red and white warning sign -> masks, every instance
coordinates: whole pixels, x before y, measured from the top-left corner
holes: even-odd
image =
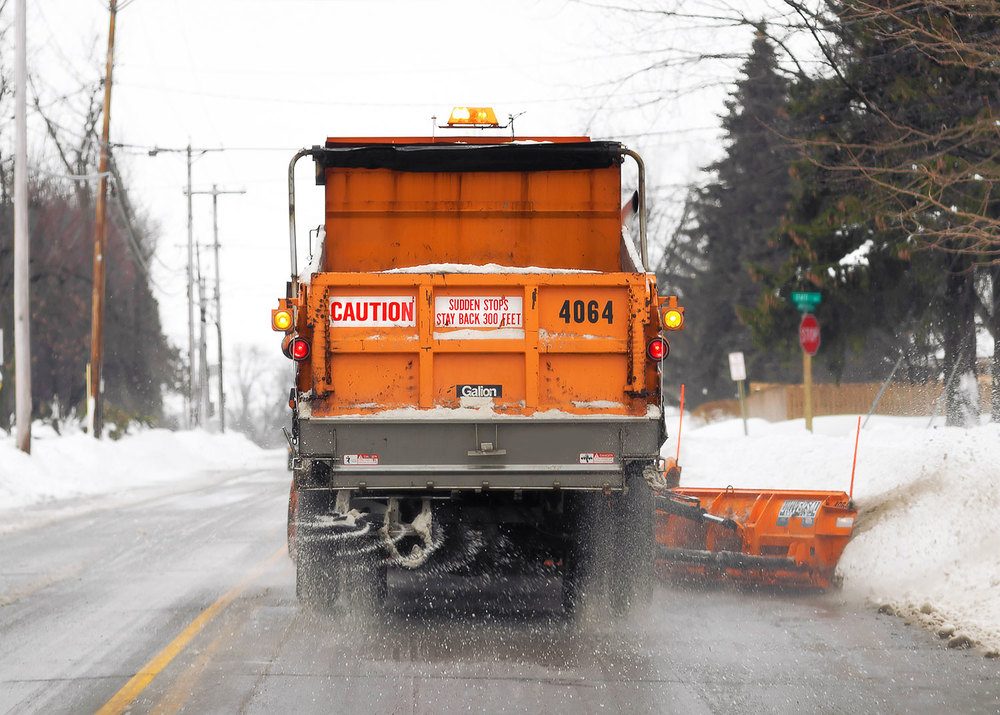
[[[377,466],[379,463],[379,455],[375,454],[345,454],[343,457],[343,461],[344,465],[355,466]]]
[[[435,301],[435,327],[478,328],[523,328],[523,296],[436,296]]]
[[[602,452],[598,453],[587,452],[585,453],[580,453],[579,460],[579,464],[613,464],[615,460],[615,454]]]
[[[408,327],[416,325],[416,301],[414,296],[331,296],[329,311],[331,327]]]

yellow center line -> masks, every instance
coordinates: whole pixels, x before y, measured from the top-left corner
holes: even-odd
[[[284,544],[276,552],[257,564],[243,580],[221,596],[194,619],[165,647],[141,668],[138,672],[97,711],[98,715],[117,715],[123,712],[157,676],[204,628],[211,621],[234,600],[271,565],[287,552]]]

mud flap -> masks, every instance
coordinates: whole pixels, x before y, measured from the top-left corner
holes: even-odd
[[[644,463],[632,463],[626,469],[626,491],[611,497],[617,502],[612,526],[613,542],[613,563],[610,570],[609,595],[612,610],[617,614],[625,614],[637,605],[648,600],[651,594],[654,562],[653,493],[643,473]]]

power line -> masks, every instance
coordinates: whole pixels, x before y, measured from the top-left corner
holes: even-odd
[[[231,94],[194,90],[129,82],[118,82],[122,85],[152,91],[236,101],[274,103],[289,105],[337,107],[355,107],[396,108],[401,107],[424,108],[436,108],[451,104],[447,102],[434,101],[426,102],[366,102],[299,99],[284,97]],[[496,100],[493,105],[548,104],[586,100],[614,98],[620,96],[615,94],[607,95],[582,95],[563,97],[549,97],[507,100]],[[634,95],[659,93],[655,88],[629,93]]]
[[[187,147],[169,147],[153,144],[142,144],[122,142],[112,142],[111,147],[120,148],[153,156],[159,153],[183,153],[187,151]],[[283,151],[293,152],[299,150],[299,146],[288,146],[284,147],[270,146],[219,146],[213,147],[192,148],[193,152],[198,153],[235,151]]]

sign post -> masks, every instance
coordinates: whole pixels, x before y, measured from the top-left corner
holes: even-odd
[[[729,361],[731,377],[737,384],[740,407],[743,424],[744,435],[748,437],[745,380],[746,382],[746,371],[744,355],[742,352],[729,353]]]
[[[799,341],[803,351],[804,416],[806,429],[811,432],[813,428],[812,421],[813,416],[812,393],[812,358],[818,350],[820,345],[820,328],[817,318],[811,313],[807,313],[802,316],[799,328]]]
[[[795,291],[790,294],[790,299],[803,316],[799,328],[799,341],[803,351],[804,416],[806,429],[812,432],[813,428],[812,421],[813,416],[812,393],[812,358],[819,349],[820,341],[820,329],[819,324],[813,312],[822,301],[822,294],[817,291]]]

